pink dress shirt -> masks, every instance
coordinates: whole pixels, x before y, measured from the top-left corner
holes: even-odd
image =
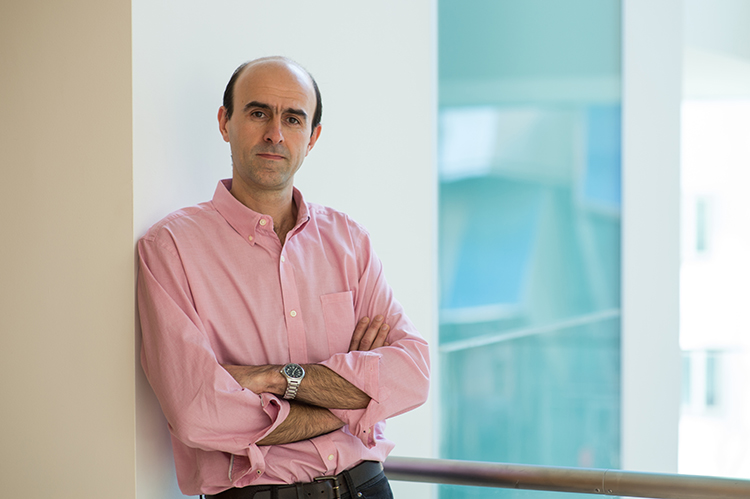
[[[304,201],[299,191],[293,192],[299,216],[283,247],[273,230],[273,220],[244,206],[230,194],[231,179],[219,182],[212,201],[175,212],[153,226],[139,242],[138,300],[143,337],[141,360],[145,372],[159,400],[171,431],[178,482],[183,494],[214,494],[231,487],[313,481],[316,476],[337,474],[364,460],[383,461],[394,445],[383,436],[384,420],[421,405],[427,397],[429,372],[428,347],[393,296],[366,230],[342,213]],[[331,411],[347,424],[342,429],[312,439],[284,445],[259,446],[255,443],[275,429],[289,415],[289,402],[269,393],[257,394],[240,386],[219,364],[257,365],[290,363],[318,363],[328,367],[372,397],[367,409]],[[358,318],[383,314],[390,327],[388,346],[369,351],[347,351]]]

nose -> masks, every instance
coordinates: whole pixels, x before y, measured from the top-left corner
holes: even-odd
[[[281,127],[281,123],[280,119],[269,120],[265,133],[264,138],[267,142],[274,144],[278,144],[284,141],[282,130]]]

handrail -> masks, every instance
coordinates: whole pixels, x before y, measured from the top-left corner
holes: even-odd
[[[601,495],[663,499],[750,499],[750,480],[687,475],[650,473],[603,469],[574,468],[435,459],[395,457],[388,458],[384,464],[386,475],[393,480],[491,487],[596,494]]]

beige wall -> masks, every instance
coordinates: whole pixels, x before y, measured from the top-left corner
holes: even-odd
[[[4,496],[23,498],[131,498],[135,496],[134,417],[134,334],[132,216],[132,129],[130,0],[84,0],[61,2],[27,0],[3,3],[0,12],[0,223],[2,234],[0,252],[0,487]]]

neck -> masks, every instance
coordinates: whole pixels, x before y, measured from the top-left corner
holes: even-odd
[[[230,192],[233,196],[243,204],[255,212],[270,216],[273,219],[274,229],[283,245],[287,232],[295,225],[297,217],[297,206],[293,199],[293,189],[291,185],[283,190],[265,191],[259,191],[243,188],[242,182],[237,182],[237,178],[233,178],[232,185]]]

